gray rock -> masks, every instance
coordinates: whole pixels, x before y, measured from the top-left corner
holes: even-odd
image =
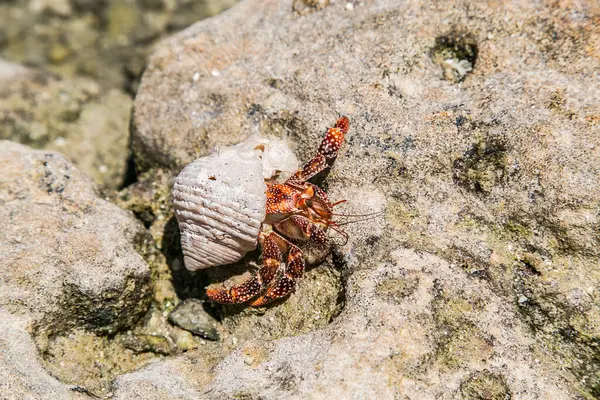
[[[142,241],[145,234],[141,225],[128,213],[98,197],[95,185],[58,153],[37,151],[12,142],[2,141],[0,148],[1,172],[0,177],[1,226],[2,234],[0,246],[3,257],[3,275],[0,304],[18,310],[27,310],[36,319],[36,328],[43,331],[56,332],[77,326],[100,332],[112,333],[130,325],[147,309],[150,271],[147,264],[136,251],[136,244]]]
[[[163,393],[164,398],[262,398],[267,399],[290,398],[363,398],[392,399],[405,397],[414,398],[455,398],[454,393],[517,393],[522,397],[543,398],[572,398],[569,389],[559,387],[565,383],[559,372],[540,363],[530,348],[532,337],[527,334],[525,325],[516,319],[511,304],[507,304],[489,287],[481,287],[480,283],[436,256],[402,249],[391,254],[389,263],[366,270],[357,271],[349,280],[348,304],[342,314],[326,327],[309,333],[271,341],[260,339],[248,340],[214,367],[206,353],[191,353],[146,367],[135,373],[125,375],[116,380],[114,397],[120,399]],[[391,278],[400,272],[420,277],[415,292],[402,302],[379,295],[376,282]],[[483,367],[489,372],[482,374],[475,373]],[[516,325],[506,330],[507,320]]]
[[[34,399],[88,399],[89,397],[60,382],[49,374],[43,367],[39,359],[38,351],[32,338],[28,331],[29,318],[23,315],[18,315],[0,308],[0,355],[0,392],[4,400],[20,400],[25,398]]]
[[[186,299],[176,307],[174,311],[169,314],[169,321],[183,329],[204,337],[211,340],[219,340],[219,334],[216,328],[217,322],[214,318],[205,311],[202,302],[195,299]]]
[[[8,331],[0,335],[6,341],[7,356],[1,358],[7,371],[20,371],[16,376],[9,372],[8,383],[15,398],[24,398],[30,393],[35,398],[49,398],[53,392],[60,398],[67,398],[65,386],[45,376],[32,344],[34,340],[45,360],[45,365],[53,374],[74,384],[85,383],[72,381],[75,376],[85,375],[89,370],[81,365],[101,365],[110,357],[101,337],[134,326],[147,309],[150,301],[150,269],[137,250],[141,250],[147,234],[131,214],[100,198],[95,185],[59,153],[34,150],[14,142],[0,141],[0,251],[2,255],[0,281],[0,305]],[[124,355],[118,370],[127,370],[126,359]],[[11,343],[21,340],[23,344],[12,349]],[[28,364],[32,366],[30,372],[23,371]],[[74,330],[85,331],[71,335]]]
[[[151,352],[164,355],[170,355],[173,351],[173,347],[164,336],[143,334],[141,335],[124,335],[119,338],[125,348],[132,350],[137,353]]]
[[[83,172],[94,179],[101,186],[115,190],[124,182],[129,154],[128,142],[129,117],[131,106],[131,98],[119,89],[103,90],[97,82],[82,78],[62,78],[57,75],[43,71],[26,69],[15,65],[9,75],[7,68],[0,67],[0,138],[16,141],[36,148],[61,152]]]
[[[15,77],[25,72],[26,68],[16,63],[9,62],[4,60],[0,58],[0,80],[4,81]]]
[[[198,388],[210,375],[210,366],[205,364],[202,360],[196,360],[189,358],[176,358],[160,362],[156,362],[139,371],[122,376],[116,382],[113,398],[118,399],[135,399],[160,400],[167,399],[190,400],[203,399]]]
[[[290,0],[269,3],[247,0],[215,18],[197,24],[161,43],[155,50],[136,97],[132,141],[137,165],[146,170],[165,168],[177,173],[188,162],[222,145],[240,141],[251,133],[291,137],[302,160],[309,159],[326,129],[341,114],[349,114],[352,124],[346,143],[325,183],[330,199],[349,199],[343,211],[352,214],[386,209],[385,219],[373,219],[346,226],[351,242],[337,251],[335,261],[343,267],[341,297],[346,308],[325,325],[285,330],[286,339],[278,334],[302,309],[275,304],[262,319],[253,311],[225,321],[234,342],[241,320],[263,332],[271,321],[274,330],[270,336],[243,334],[236,347],[196,389],[208,397],[287,398],[301,397],[378,398],[452,398],[462,391],[476,393],[466,382],[479,371],[490,371],[494,393],[511,393],[517,398],[572,398],[578,393],[593,399],[599,392],[597,343],[600,337],[599,280],[600,141],[598,137],[600,69],[598,48],[588,44],[600,34],[591,1],[565,9],[553,5],[520,1],[499,7],[491,2],[441,3],[426,9],[418,2],[320,2],[309,10]],[[153,381],[141,371],[136,376],[139,390]],[[189,359],[182,357],[170,362],[182,370]],[[129,388],[117,385],[117,394],[126,399]],[[310,282],[301,283],[289,304]],[[185,382],[194,383],[193,373]]]

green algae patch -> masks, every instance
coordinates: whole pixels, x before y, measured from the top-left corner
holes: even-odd
[[[127,347],[117,340],[112,340],[106,336],[100,336],[84,331],[76,330],[65,336],[58,336],[50,339],[42,353],[44,365],[47,370],[63,382],[83,387],[90,393],[96,396],[104,396],[110,393],[110,384],[113,379],[125,373],[140,367],[156,357],[154,353],[149,352],[139,353]]]
[[[453,178],[454,182],[475,193],[488,195],[494,187],[501,185],[507,180],[507,166],[508,152],[506,142],[500,138],[492,137],[488,137],[487,139],[476,142],[463,156],[456,159],[453,164]]]
[[[502,375],[491,372],[488,370],[483,370],[474,373],[469,376],[461,383],[460,392],[463,400],[510,400],[512,397],[511,391]]]

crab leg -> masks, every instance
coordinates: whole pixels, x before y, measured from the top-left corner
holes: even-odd
[[[329,242],[326,233],[321,227],[314,223],[309,219],[303,216],[296,215],[285,219],[275,224],[274,225],[275,229],[284,236],[303,242],[309,241],[322,246],[327,246]]]
[[[343,143],[345,135],[349,129],[349,118],[343,115],[336,123],[333,127],[328,130],[316,154],[305,166],[286,181],[287,184],[301,183],[306,181],[323,170],[332,166]]]
[[[209,298],[219,303],[226,304],[243,303],[264,292],[275,277],[282,263],[282,255],[278,244],[274,238],[274,233],[267,235],[261,235],[261,246],[263,250],[263,265],[257,272],[255,276],[246,281],[234,286],[229,289],[218,289],[210,288],[205,291]]]
[[[295,245],[280,235],[274,234],[282,250],[287,249],[288,253],[287,264],[282,272],[275,277],[264,294],[252,302],[251,306],[258,307],[269,303],[278,298],[284,297],[293,291],[295,287],[295,281],[303,275],[305,267],[303,256],[301,250]],[[324,246],[328,244],[328,240],[324,230],[317,225],[311,222],[308,218],[301,216],[293,216],[275,224],[275,228],[283,235],[301,241],[310,241]]]
[[[273,232],[273,235],[277,235],[278,239],[282,242],[281,244],[288,248],[288,252],[287,265],[282,270],[273,280],[263,295],[250,303],[251,306],[258,307],[265,305],[279,298],[285,297],[294,290],[296,279],[302,277],[305,268],[303,256],[301,250],[295,245]]]

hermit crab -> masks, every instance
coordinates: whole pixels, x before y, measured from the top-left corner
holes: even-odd
[[[333,220],[333,208],[345,200],[332,203],[323,189],[308,181],[318,173],[332,166],[349,129],[349,119],[343,116],[328,130],[316,154],[302,169],[298,169],[295,157],[281,141],[253,137],[241,144],[197,160],[185,167],[175,180],[173,191],[175,214],[179,225],[185,266],[189,271],[233,263],[242,259],[247,252],[261,245],[263,264],[253,277],[228,289],[207,289],[207,296],[217,302],[227,304],[249,302],[253,306],[261,306],[288,295],[294,290],[296,282],[304,274],[305,262],[299,244],[306,243],[324,247],[328,245],[327,229],[331,228],[346,236]],[[279,183],[274,177],[287,171],[292,175]]]

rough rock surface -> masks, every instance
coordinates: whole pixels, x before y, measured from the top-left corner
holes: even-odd
[[[0,252],[3,256],[0,285],[0,387],[19,398],[86,398],[92,393],[119,399],[291,398],[590,399],[600,397],[600,137],[600,12],[594,2],[456,1],[424,6],[421,1],[274,1],[246,0],[222,15],[200,23],[160,43],[152,57],[135,103],[133,143],[137,164],[143,171],[138,182],[113,197],[143,220],[158,249],[129,214],[99,198],[92,183],[56,153],[34,151],[14,143],[0,142]],[[255,270],[258,253],[250,254],[238,264],[190,274],[183,266],[178,233],[169,199],[173,178],[187,162],[224,144],[237,142],[254,133],[289,137],[302,161],[308,159],[338,114],[349,114],[352,129],[332,171],[321,183],[333,200],[348,199],[339,209],[352,215],[385,210],[385,215],[344,226],[351,240],[337,246],[324,263],[310,267],[291,297],[265,308],[220,307],[196,301],[195,311],[218,317],[219,341],[205,341],[165,322],[182,299],[202,297],[205,285]],[[32,1],[32,9],[51,16],[82,2]],[[131,373],[126,372],[155,358],[184,352],[188,353],[161,359]],[[141,246],[153,270],[134,252]],[[0,77],[16,72],[0,64]],[[182,306],[180,318],[192,320]]]
[[[0,3],[0,57],[37,69],[18,68],[0,60],[0,138],[16,141],[40,149],[59,151],[64,154],[80,169],[103,187],[113,190],[132,180],[133,169],[127,169],[130,154],[128,143],[129,118],[131,110],[131,94],[135,92],[148,55],[156,40],[166,34],[183,28],[198,20],[215,14],[233,4],[236,0],[212,0],[198,1],[176,0],[142,0],[136,1],[118,0],[98,1],[76,0],[18,0]]]
[[[47,67],[56,72],[70,76],[74,74],[96,78],[103,88],[120,88],[134,90],[148,55],[157,39],[169,32],[177,31],[203,18],[213,15],[235,3],[235,0],[204,0],[200,1],[178,0],[101,0],[17,0],[0,3],[0,56],[23,64]]]
[[[526,326],[515,319],[511,304],[504,304],[490,288],[482,288],[479,282],[434,255],[418,253],[412,250],[400,249],[369,269],[364,269],[353,274],[348,281],[348,303],[342,314],[327,327],[307,334],[272,341],[252,340],[246,342],[216,366],[208,370],[202,354],[192,352],[162,365],[157,364],[117,380],[115,396],[120,399],[130,398],[135,393],[161,393],[167,398],[193,399],[198,398],[375,398],[379,399],[414,398],[455,398],[473,379],[469,374],[491,374],[501,383],[490,379],[482,384],[484,390],[503,394],[497,399],[513,398],[570,398],[570,392],[554,382],[564,382],[557,371],[549,370],[544,363],[543,355],[530,351],[535,342],[526,332]],[[389,293],[388,286],[401,287],[400,282],[417,281],[410,292]]]
[[[262,318],[247,309],[234,315],[258,329],[254,340],[248,328],[237,343],[238,348],[208,372],[203,353],[192,353],[118,379],[115,394],[124,399],[135,393],[161,393],[166,398],[323,398],[477,398],[479,392],[493,398],[594,398],[600,396],[600,194],[600,92],[600,11],[593,1],[544,3],[451,1],[424,6],[420,1],[312,2],[246,0],[219,16],[195,25],[161,43],[154,52],[135,101],[133,143],[137,165],[151,172],[161,167],[175,174],[187,163],[221,145],[236,142],[253,133],[290,137],[303,161],[310,157],[326,128],[341,114],[348,114],[353,124],[345,146],[325,184],[331,199],[349,199],[344,211],[358,214],[386,208],[385,217],[346,226],[351,242],[337,251],[326,267],[340,269],[339,295],[346,307],[323,324],[306,329],[283,329],[302,307],[289,306],[313,287],[310,280],[301,280],[297,293],[286,302],[267,308]],[[221,317],[227,330],[233,321],[226,308]],[[167,206],[159,223],[162,228],[170,214]],[[180,259],[169,257],[175,272]],[[167,244],[170,230],[160,229]]]
[[[1,339],[0,371],[8,371],[7,380],[0,379],[10,389],[6,392],[20,399],[28,393],[34,398],[50,398],[52,393],[64,393],[64,389],[44,373],[33,350],[33,343],[28,333],[32,334],[42,355],[58,343],[74,329],[83,329],[91,335],[108,335],[132,327],[148,308],[150,297],[150,268],[138,252],[147,236],[142,226],[131,214],[100,198],[95,185],[58,153],[34,150],[14,142],[0,141],[0,252],[2,256],[0,278],[0,307],[3,325]],[[54,375],[69,379],[69,373],[61,373],[62,363],[61,355],[56,353],[51,356],[57,362],[46,360]],[[63,350],[69,350],[80,355],[92,348],[83,346],[76,350],[73,346],[64,346]]]
[[[86,78],[65,78],[48,72],[23,68],[0,61],[5,66],[4,73],[0,73],[0,139],[8,139],[41,149],[59,151],[64,154],[83,172],[92,178],[103,187],[117,189],[124,181],[129,157],[128,140],[129,118],[132,102],[129,96],[117,89],[105,90],[96,82]]]
[[[86,399],[89,397],[74,390],[53,377],[42,367],[36,346],[27,328],[30,322],[27,317],[6,311],[0,308],[0,349],[0,395],[3,400],[40,399]]]

